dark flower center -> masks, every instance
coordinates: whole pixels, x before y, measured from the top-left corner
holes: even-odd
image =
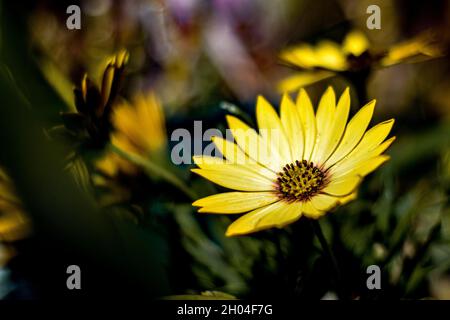
[[[376,57],[372,55],[369,51],[366,50],[365,52],[358,56],[354,56],[353,54],[349,54],[347,57],[347,62],[349,66],[349,70],[353,72],[361,71],[370,69],[371,65],[376,61]]]
[[[311,162],[305,160],[301,161],[296,160],[294,163],[288,164],[277,174],[277,190],[280,198],[291,202],[294,201],[306,201],[319,192],[326,184],[326,174],[323,172]]]

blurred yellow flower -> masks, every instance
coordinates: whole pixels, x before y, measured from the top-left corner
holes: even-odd
[[[134,96],[131,102],[123,101],[118,104],[114,109],[112,116],[112,120],[114,131],[111,136],[111,143],[123,151],[130,154],[135,154],[146,158],[159,159],[163,156],[167,145],[167,140],[164,115],[163,110],[159,101],[153,93],[147,94],[138,94]],[[105,156],[97,162],[97,168],[102,172],[110,176],[114,176],[120,171],[127,174],[134,174],[137,170],[136,166],[127,160],[112,152],[108,152]]]
[[[236,117],[227,116],[228,125],[237,143],[215,137],[213,141],[226,159],[206,156],[194,156],[194,161],[200,167],[192,171],[221,186],[239,191],[217,194],[195,201],[192,205],[200,207],[199,212],[231,214],[248,212],[231,224],[226,232],[227,236],[241,235],[273,227],[280,228],[297,220],[302,216],[317,219],[334,207],[348,202],[356,197],[356,190],[363,177],[373,171],[390,158],[382,154],[396,138],[386,139],[394,123],[393,119],[378,124],[367,130],[374,111],[375,100],[368,103],[347,123],[350,106],[350,96],[348,87],[343,93],[337,103],[334,91],[330,86],[322,96],[316,114],[306,92],[301,88],[295,104],[286,93],[281,101],[280,118],[273,107],[261,96],[257,100],[256,112],[259,134]]]
[[[8,244],[26,237],[30,233],[31,227],[30,221],[25,213],[20,199],[17,197],[13,183],[4,171],[0,167],[0,250],[2,252],[1,243],[5,243]],[[6,256],[0,255],[0,266],[6,262],[10,258],[11,250],[5,251]]]
[[[356,72],[378,66],[385,67],[406,62],[414,62],[442,55],[442,51],[434,42],[434,37],[428,33],[424,33],[409,41],[395,45],[388,49],[381,52],[371,50],[369,41],[361,31],[353,30],[347,34],[341,45],[329,40],[320,41],[315,47],[309,44],[301,44],[285,50],[281,52],[280,57],[283,62],[295,68],[300,68],[301,71],[288,77],[280,82],[278,86],[281,92],[291,91],[335,75],[339,72]]]
[[[11,242],[25,237],[28,233],[30,228],[29,224],[29,220],[24,212],[20,199],[17,197],[13,183],[4,171],[0,167],[0,241],[6,241]]]

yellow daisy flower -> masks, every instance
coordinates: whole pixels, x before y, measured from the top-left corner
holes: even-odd
[[[200,207],[199,212],[230,214],[247,213],[233,222],[227,230],[226,235],[231,236],[246,234],[273,227],[281,228],[297,220],[302,216],[317,219],[334,207],[348,202],[356,197],[356,189],[364,177],[389,159],[388,155],[381,155],[396,138],[386,139],[394,123],[393,119],[380,123],[368,130],[368,126],[374,112],[375,100],[368,103],[358,111],[348,123],[350,104],[350,96],[348,87],[343,93],[337,103],[333,88],[329,87],[321,98],[316,113],[306,91],[301,88],[295,104],[286,93],[282,98],[279,117],[273,107],[260,95],[257,100],[256,113],[259,133],[234,116],[228,115],[227,121],[236,143],[216,137],[213,141],[225,158],[202,156],[193,156],[198,168],[191,170],[218,185],[238,191],[217,194],[195,201],[192,205]]]
[[[283,92],[295,90],[299,88],[336,75],[337,73],[366,71],[373,66],[378,67],[386,67],[405,62],[415,62],[442,55],[441,49],[436,45],[435,37],[428,32],[422,34],[411,40],[395,45],[388,49],[378,52],[370,48],[370,44],[363,32],[357,30],[353,30],[347,34],[342,43],[338,44],[332,41],[326,40],[321,41],[315,46],[304,43],[285,50],[281,52],[280,57],[283,62],[292,67],[301,69],[302,71],[286,78],[279,83],[279,90]]]
[[[138,94],[134,96],[131,103],[123,101],[116,106],[113,111],[112,120],[114,131],[111,136],[111,143],[120,149],[130,154],[135,154],[147,158],[158,159],[163,156],[167,146],[167,141],[164,112],[159,101],[153,93],[147,94]],[[108,152],[105,156],[97,162],[97,168],[101,171],[109,176],[115,176],[120,171],[127,174],[133,174],[137,172],[137,167],[127,160],[112,152]]]

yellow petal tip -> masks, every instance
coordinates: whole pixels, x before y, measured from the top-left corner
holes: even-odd
[[[194,163],[198,165],[200,163],[202,163],[203,158],[204,157],[199,155],[196,155],[192,156],[192,159]]]
[[[236,234],[238,233],[233,232],[228,229],[227,228],[226,234],[225,232],[226,237],[233,237],[239,234]]]
[[[347,86],[344,90],[343,94],[346,95],[350,95],[350,88]]]
[[[232,115],[229,115],[229,114],[225,116],[227,122],[230,128],[230,123],[234,121],[238,121],[239,119],[236,117]]]

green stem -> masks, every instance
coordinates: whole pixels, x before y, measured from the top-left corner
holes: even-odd
[[[325,255],[331,264],[331,268],[334,273],[336,285],[337,292],[338,296],[342,299],[344,298],[344,293],[342,279],[340,269],[336,259],[325,238],[319,223],[317,220],[311,220],[311,224],[314,232],[318,239],[321,245],[323,251]]]
[[[149,160],[137,155],[128,153],[117,147],[111,144],[110,147],[112,151],[133,163],[142,167],[146,170],[147,174],[151,175],[153,177],[157,176],[165,180],[169,183],[176,187],[186,195],[190,200],[195,201],[198,197],[186,184],[173,173],[158,165],[154,163]]]
[[[368,102],[368,96],[367,87],[370,74],[370,69],[366,69],[361,71],[355,72],[348,72],[344,73],[344,77],[351,83],[356,92],[357,97],[358,105],[362,106]]]

